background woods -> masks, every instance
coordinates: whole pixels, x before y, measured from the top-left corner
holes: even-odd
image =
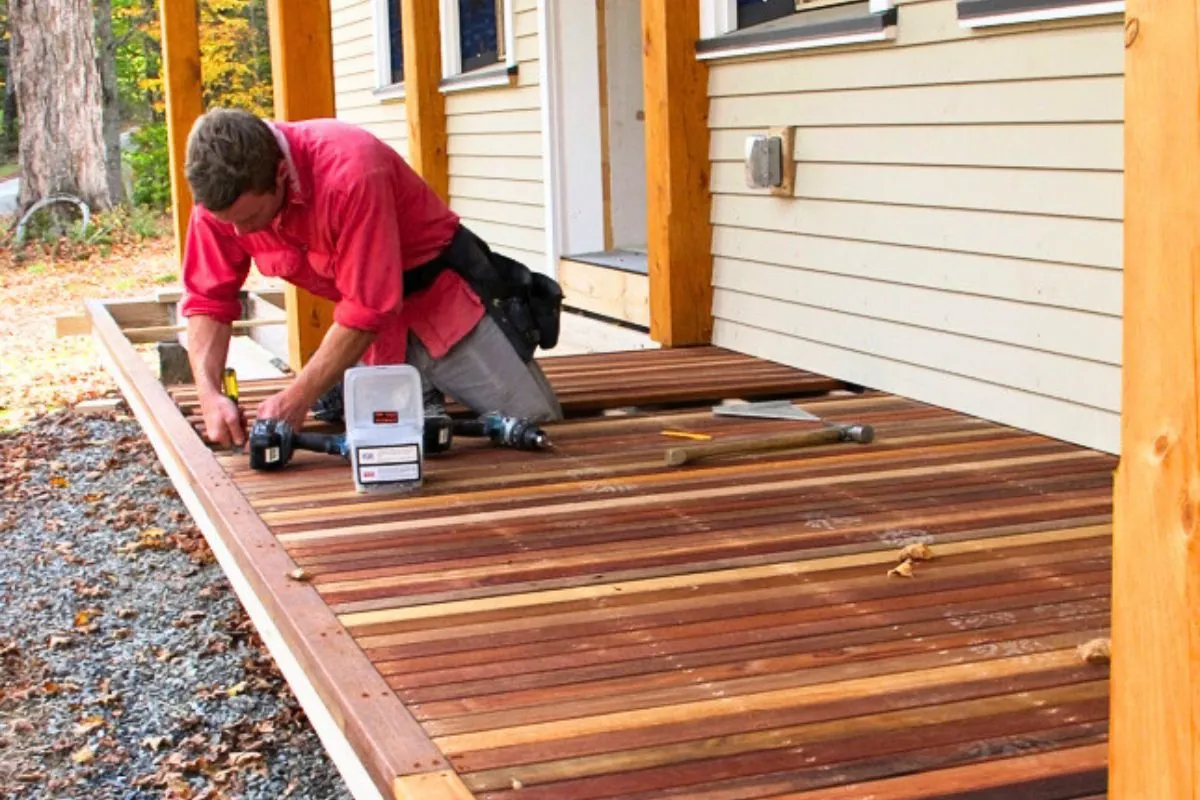
[[[128,202],[166,212],[170,199],[161,72],[161,33],[158,0],[0,0],[0,80],[5,96],[0,128],[0,181],[15,173],[21,176],[19,212],[51,193],[73,194],[99,210]],[[272,113],[272,83],[265,0],[201,0],[199,7],[205,104],[243,107],[267,117]]]

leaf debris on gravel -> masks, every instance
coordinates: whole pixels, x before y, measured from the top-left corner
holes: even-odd
[[[29,798],[169,798],[173,800],[309,798],[317,800],[348,798],[349,794],[170,483],[136,421],[119,413],[87,416],[64,411],[39,416],[20,430],[0,435],[0,607],[6,609],[0,631],[0,798]]]

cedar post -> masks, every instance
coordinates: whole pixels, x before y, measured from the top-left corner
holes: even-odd
[[[288,121],[336,116],[335,104],[330,1],[326,0],[267,0],[275,112],[276,119]],[[286,288],[286,302],[290,363],[294,370],[302,369],[316,350],[333,320],[333,303],[289,284]]]
[[[408,131],[408,160],[413,167],[444,201],[449,202],[449,172],[444,98],[439,88],[442,74],[440,20],[440,0],[401,0],[401,11],[404,60],[405,103]]]
[[[163,0],[159,3],[162,38],[162,56],[174,232],[177,259],[182,260],[193,199],[186,178],[185,166],[187,140],[192,127],[203,111],[202,77],[199,38],[199,20],[196,0]]]
[[[707,66],[696,58],[695,43],[699,36],[699,0],[642,0],[644,91],[647,174],[649,291],[650,295],[650,336],[665,347],[709,344],[712,331],[712,270],[710,208]]]
[[[1200,87],[1200,10],[1191,0],[1130,0],[1126,9],[1124,316],[1121,458],[1114,485],[1113,601],[1109,791],[1112,799],[1168,798],[1190,800],[1200,797],[1200,547],[1197,537],[1200,497],[1200,240],[1200,120],[1197,109]]]

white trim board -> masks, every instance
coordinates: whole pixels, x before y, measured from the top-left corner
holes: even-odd
[[[559,273],[558,265],[561,252],[556,206],[559,169],[555,157],[557,149],[554,143],[555,130],[551,105],[551,97],[559,88],[559,80],[554,65],[558,61],[555,51],[557,42],[551,40],[550,32],[558,15],[558,5],[551,0],[537,0],[540,78],[539,83],[542,149],[543,159],[543,192],[545,247],[545,273],[557,280]]]
[[[1009,12],[973,18],[959,19],[960,27],[970,29],[996,26],[1044,22],[1124,13],[1126,4],[1123,0],[1115,2],[1101,2],[1079,5],[1052,7],[1025,11]]]
[[[548,264],[557,265],[560,256],[573,253],[604,250],[604,179],[600,155],[602,151],[599,93],[600,70],[598,48],[598,20],[595,3],[580,3],[567,13],[557,6],[549,7],[553,0],[539,0],[542,13],[542,89],[544,158],[546,163],[547,230],[554,232],[548,247]]]

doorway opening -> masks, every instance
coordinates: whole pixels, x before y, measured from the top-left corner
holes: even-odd
[[[568,261],[643,275],[647,274],[647,200],[640,0],[595,0],[572,7],[568,13],[556,13],[553,21],[555,72],[559,89],[552,100],[551,119],[554,131],[556,174],[555,201],[562,259]]]

